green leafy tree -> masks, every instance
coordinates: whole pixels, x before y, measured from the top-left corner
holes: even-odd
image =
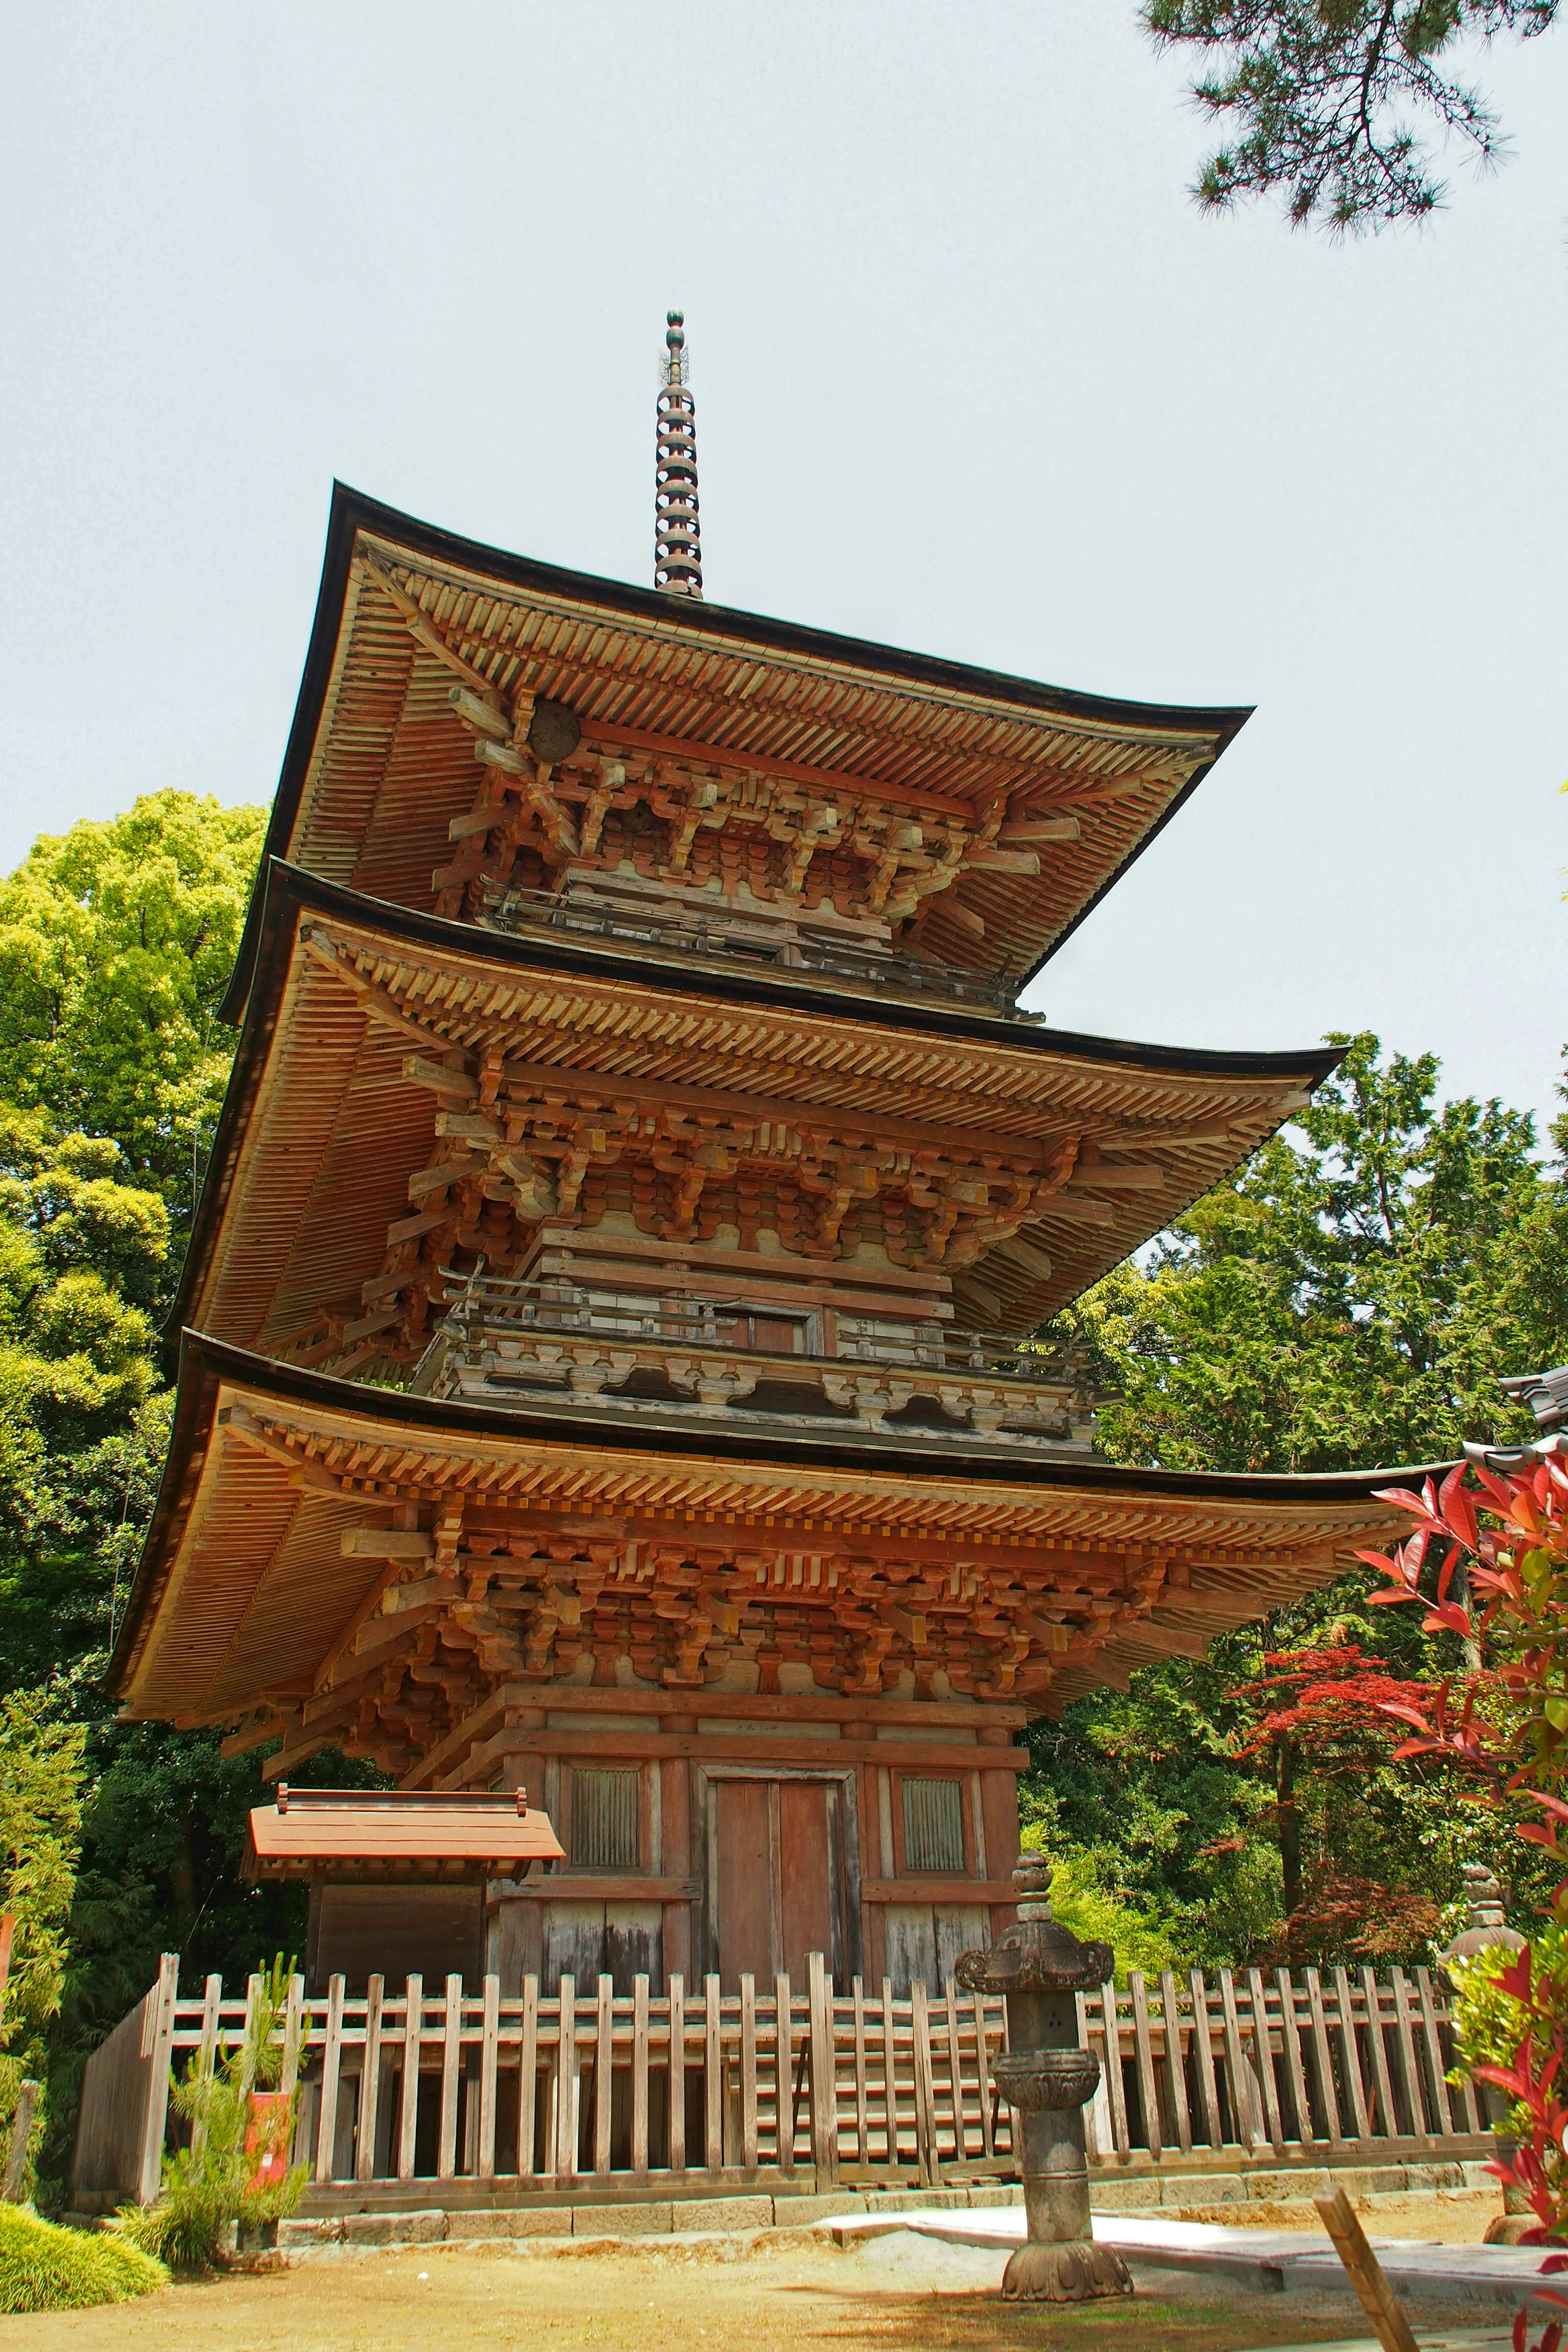
[[[1279,191],[1293,226],[1315,222],[1337,232],[1426,216],[1444,202],[1446,191],[1415,124],[1424,123],[1465,148],[1482,165],[1496,160],[1503,146],[1496,116],[1478,89],[1456,70],[1456,51],[1506,33],[1527,38],[1543,33],[1555,18],[1558,0],[1143,0],[1144,22],[1160,47],[1201,51],[1209,64],[1192,89],[1199,106],[1235,132],[1204,167],[1194,193],[1210,210],[1226,210],[1242,198]]]
[[[0,1103],[0,1493],[9,1533],[0,1535],[0,1564],[16,1541],[68,1510],[72,1465],[98,1442],[126,1427],[157,1384],[147,1303],[155,1296],[167,1254],[169,1220],[162,1197],[133,1183],[118,1144],[79,1132],[55,1137],[43,1115]]]
[[[1529,1416],[1510,1408],[1496,1385],[1499,1370],[1531,1367],[1568,1347],[1568,1201],[1540,1166],[1533,1119],[1494,1100],[1436,1103],[1436,1057],[1383,1056],[1376,1037],[1333,1037],[1345,1052],[1341,1068],[1298,1117],[1295,1132],[1266,1143],[1236,1179],[1207,1194],[1142,1261],[1126,1261],[1063,1322],[1094,1349],[1100,1375],[1119,1397],[1101,1415],[1101,1440],[1112,1458],[1174,1468],[1300,1472],[1453,1456],[1465,1438],[1529,1431]]]
[[[1089,1351],[1113,1402],[1100,1414],[1105,1450],[1122,1462],[1181,1468],[1294,1472],[1451,1458],[1466,1437],[1531,1433],[1497,1386],[1497,1373],[1560,1360],[1568,1350],[1568,1207],[1560,1178],[1541,1161],[1531,1118],[1494,1102],[1438,1101],[1436,1058],[1383,1055],[1374,1037],[1359,1036],[1308,1110],[1143,1255],[1116,1269],[1055,1327]],[[1372,1579],[1360,1571],[1215,1643],[1204,1661],[1169,1660],[1135,1676],[1130,1692],[1098,1692],[1029,1735],[1071,1853],[1089,1856],[1100,1885],[1167,1920],[1196,1959],[1398,1958],[1420,1954],[1470,1860],[1484,1861],[1527,1891],[1532,1867],[1522,1847],[1454,1799],[1443,1772],[1396,1761],[1367,1721],[1298,1719],[1298,1694],[1342,1672],[1371,1681],[1415,1681],[1461,1663],[1454,1640],[1368,1605]]]
[[[223,808],[215,799],[168,790],[139,799],[127,814],[104,823],[82,821],[60,836],[44,836],[0,888],[0,1097],[48,1114],[55,1126],[115,1140],[135,1176],[162,1193],[182,1242],[237,1042],[216,1016],[235,958],[267,818],[260,807]]]
[[[15,1928],[0,2041],[0,2121],[9,2123],[23,2079],[47,2079],[47,2032],[62,2004],[68,1960],[67,1933],[80,1850],[85,1733],[58,1717],[46,1689],[11,1694],[0,1701],[0,1907],[14,1916]],[[36,2135],[41,2138],[46,2118],[38,2114]]]

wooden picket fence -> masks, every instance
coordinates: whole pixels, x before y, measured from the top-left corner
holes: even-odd
[[[1010,2111],[995,2094],[993,2063],[1006,2041],[1004,2002],[954,1987],[837,1990],[816,1954],[804,1989],[781,1975],[767,1990],[747,1977],[728,1995],[714,1976],[689,1991],[677,1976],[658,1994],[642,1976],[623,1994],[607,1975],[582,1990],[568,1977],[546,1998],[532,1977],[506,2000],[494,1975],[472,1996],[455,1975],[437,1991],[415,1976],[395,1991],[374,1977],[363,1998],[349,1999],[342,1977],[312,2000],[295,1978],[282,2030],[283,2087],[301,2090],[294,2156],[311,2168],[311,2206],[409,2192],[415,2183],[462,2185],[465,2197],[637,2189],[698,2194],[741,2183],[960,2179],[1016,2177]],[[1173,1976],[1077,1996],[1079,2039],[1104,2055],[1110,2015],[1117,2049],[1087,2121],[1091,2166],[1206,2164],[1268,2158],[1348,2160],[1480,2154],[1488,2146],[1485,2112],[1472,2085],[1447,2083],[1455,2054],[1447,2003],[1425,1969],[1377,1979],[1372,1969]],[[172,2066],[242,2037],[259,1980],[231,2000],[215,1975],[200,1999],[180,1999],[173,1958],[144,2000],[89,2061],[83,2084],[72,2200],[84,2207],[154,2194]]]

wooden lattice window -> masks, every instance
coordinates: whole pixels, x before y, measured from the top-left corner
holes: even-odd
[[[576,1868],[636,1871],[640,1864],[639,1803],[639,1773],[635,1769],[578,1769],[573,1772],[570,1827],[570,1863]]]
[[[966,1862],[963,1811],[963,1786],[957,1780],[904,1777],[902,1782],[905,1867],[908,1871],[963,1874]]]

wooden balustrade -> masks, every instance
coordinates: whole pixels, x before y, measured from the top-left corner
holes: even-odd
[[[505,1999],[494,1975],[472,1994],[455,1975],[439,1986],[372,1979],[363,1997],[349,1998],[342,1977],[313,2000],[296,1978],[284,2027],[284,2082],[302,2091],[294,2157],[311,2167],[312,2201],[416,2183],[505,2184],[509,2195],[660,2184],[668,2192],[751,2182],[914,2181],[1016,2177],[1011,2112],[996,2096],[992,2066],[1006,2038],[1002,2000],[917,1983],[902,1997],[889,1983],[837,1990],[814,1954],[804,1987],[785,1976],[724,1993],[716,1976],[656,1994],[642,1976],[624,1993],[606,1977],[544,1997],[533,1977]],[[1103,2055],[1110,2014],[1117,2047],[1088,2119],[1091,2168],[1316,2156],[1327,2161],[1484,2154],[1490,2144],[1475,2089],[1447,2083],[1454,2058],[1448,2005],[1427,1974],[1338,1970],[1163,1975],[1077,1997],[1080,2037]],[[165,2085],[151,2084],[142,2028],[110,2037],[86,2070],[73,2189],[147,2197],[153,2185],[145,2160],[111,2184],[91,2118],[114,2112],[127,2149],[146,2147],[122,2111],[139,2096],[162,2113]],[[133,2019],[161,2001],[157,2042],[174,2062],[243,2032],[248,1999],[228,1999],[214,1977],[201,2000],[173,2000],[169,1972]]]

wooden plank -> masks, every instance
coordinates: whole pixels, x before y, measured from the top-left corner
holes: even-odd
[[[742,2164],[749,2172],[755,2169],[759,2161],[759,2141],[757,2081],[757,2033],[755,1975],[748,1971],[740,1978],[741,2031]]]
[[[633,2176],[641,2182],[648,2176],[649,2066],[650,2055],[649,1981],[646,1973],[640,1973],[634,1979],[631,2107],[631,2150]]]
[[[456,2175],[456,2145],[460,2074],[462,1975],[451,1972],[447,1976],[443,2031],[442,2079],[437,2168],[437,2178],[451,2180]]]
[[[1376,2094],[1383,2120],[1383,2136],[1390,2140],[1398,2137],[1398,2118],[1394,2101],[1381,2010],[1380,1990],[1374,1972],[1371,1967],[1363,1967],[1360,1973],[1363,1992],[1370,2028],[1370,2042]]]
[[[1095,2098],[1091,2097],[1083,2109],[1086,2158],[1091,2168],[1102,2160]],[[1087,1997],[1081,1990],[1074,1993],[1077,2040],[1080,2049],[1090,2049]],[[985,2155],[991,2156],[993,2134],[985,2132]],[[989,2119],[983,2105],[983,2116],[987,2123]]]
[[[1191,2153],[1193,2139],[1186,2085],[1178,1994],[1173,1971],[1166,1969],[1161,1972],[1160,1984],[1166,2059],[1166,2069],[1180,2147],[1184,2154]]]
[[[1242,2045],[1233,1973],[1227,1969],[1219,1970],[1226,2063],[1237,2144],[1244,2148],[1258,2142],[1249,2141],[1247,2117],[1247,2086],[1248,2070]]]
[[[1343,2145],[1338,2097],[1329,2039],[1320,1969],[1310,1967],[1305,1972],[1316,2073],[1330,2147],[1337,2150]]]
[[[1163,2153],[1157,2095],[1153,2070],[1151,2031],[1144,1979],[1142,1970],[1132,1969],[1129,1973],[1129,1992],[1132,2014],[1136,2071],[1148,2147],[1151,2157],[1157,2161]]]
[[[1333,1972],[1334,1990],[1343,2077],[1349,2092],[1355,2139],[1362,2144],[1370,2142],[1372,2137],[1354,2018],[1352,1999],[1347,1973],[1343,1967],[1336,1967]]]
[[[356,2182],[366,2183],[374,2179],[381,2056],[382,2021],[384,1993],[384,1978],[380,1973],[368,1978],[364,2042],[359,2089],[354,2173]]]
[[[596,2177],[607,2178],[610,2171],[614,2023],[614,1979],[603,1972],[598,1976],[594,2066],[595,2072],[595,2146],[594,2167]]]
[[[995,2157],[995,2136],[993,2114],[993,2092],[988,2053],[984,1995],[977,1991],[970,1995],[976,2046],[976,2070],[984,2153],[988,2162]],[[1087,2047],[1087,2007],[1082,1992],[1076,1995],[1079,2046]],[[1091,2143],[1096,2136],[1091,2109],[1086,2111],[1086,2120]]]
[[[479,2117],[476,2172],[483,2179],[494,2179],[499,2088],[500,2028],[500,1979],[495,1973],[486,1973],[483,1985],[483,2013],[479,2071]]]
[[[179,1954],[161,1955],[159,1978],[143,2002],[144,2030],[152,2042],[147,2053],[151,2060],[138,2168],[136,2201],[145,2206],[154,2202],[160,2190],[171,2072],[171,2056],[179,1969]]]
[[[419,2068],[423,2018],[423,1976],[416,1973],[406,1978],[398,2170],[398,2179],[407,2181],[413,2178],[419,2092]]]
[[[521,2177],[534,2177],[538,2074],[538,1977],[531,1973],[523,1978],[520,2055],[518,2110],[518,2168]]]
[[[672,1972],[668,1979],[668,2059],[667,2072],[668,2113],[667,2117],[667,2145],[668,2168],[673,2174],[686,2170],[685,2116],[685,1993],[683,1974]]]
[[[1194,1968],[1189,1973],[1189,1989],[1193,2006],[1196,2081],[1204,2116],[1204,2126],[1208,2145],[1217,2152],[1225,2144],[1213,2053],[1207,1989],[1202,1971]]]
[[[837,2180],[838,2173],[837,2097],[837,2063],[832,2018],[832,1988],[821,1951],[807,1954],[810,2052],[812,2150],[819,2194]]]
[[[879,2011],[885,2145],[884,2161],[890,2167],[899,2162],[896,2061],[896,2042],[891,1980],[885,1977],[881,1981]]]
[[[1104,2061],[1111,2119],[1114,2152],[1119,2161],[1127,2162],[1131,2150],[1125,2089],[1121,2056],[1121,2033],[1116,1987],[1113,1977],[1107,1979],[1100,1989]]]
[[[247,2092],[253,2085],[253,2061],[252,2043],[261,1991],[261,1977],[254,1972],[247,1979],[240,2046],[244,2055],[242,2073],[243,2086]]]
[[[1262,2093],[1269,2142],[1277,2153],[1283,2155],[1285,2144],[1276,2075],[1274,2072],[1266,1992],[1260,1971],[1256,1967],[1247,1970],[1247,1985],[1252,2018],[1252,2039],[1258,2076]]]
[[[955,1982],[951,1974],[944,1981],[944,2003],[949,2064],[949,2101],[952,2124],[955,2164],[964,2164],[968,2155],[959,2028]]]
[[[201,2027],[196,2063],[198,2074],[205,2075],[216,2067],[222,1990],[222,1974],[209,1974],[205,1984]],[[14,1926],[14,1915],[7,1914],[0,1924],[0,1961],[9,1966],[10,1931]],[[200,2154],[205,2143],[206,2127],[199,2117],[193,2122],[191,2144],[193,2157]],[[3,2005],[3,1977],[0,1977],[0,2005]]]
[[[1313,2200],[1384,2352],[1420,2352],[1416,2338],[1342,2189],[1338,2188]]]
[[[708,2169],[718,2172],[723,2168],[723,2084],[724,2066],[721,2031],[721,1980],[716,1974],[706,1974],[704,1980],[703,2021],[704,2036],[704,2162]]]
[[[863,2167],[868,2162],[868,2137],[867,2015],[862,1977],[856,1975],[852,1980],[851,1997],[853,2025],[853,2057],[856,2111],[856,2163]]]
[[[1402,1968],[1395,1966],[1390,1971],[1394,1997],[1395,2060],[1405,2094],[1411,2124],[1410,2137],[1425,2141],[1430,2141],[1423,2088],[1415,2010],[1411,1999],[1408,1980]]]
[[[570,2188],[577,2177],[576,2050],[576,1997],[574,1978],[563,1973],[559,1980],[558,2007],[559,2017],[555,2079],[555,2144],[552,2160],[558,2187]]]
[[[1417,1991],[1429,2078],[1432,2084],[1437,2131],[1443,2136],[1451,2136],[1455,2127],[1446,2074],[1436,2005],[1429,1970],[1422,1966],[1416,1972]]]
[[[1297,2119],[1299,2139],[1303,2147],[1313,2143],[1315,2137],[1300,2045],[1294,1984],[1289,1970],[1283,1967],[1276,1970],[1276,1981],[1280,2002],[1282,2043]]]
[[[340,2078],[345,1979],[338,1973],[330,1979],[327,2016],[321,2082],[321,2095],[314,2176],[318,2185],[331,2180]]]
[[[774,1979],[774,2070],[776,2092],[776,2137],[775,2158],[781,2171],[791,2176],[795,2170],[793,2105],[794,2047],[791,1980],[787,1973],[779,1973]]]
[[[910,1979],[911,2036],[915,2091],[916,2149],[922,2184],[940,2185],[941,2172],[937,2158],[934,2100],[927,1993],[923,1980],[917,1977]]]
[[[631,1729],[625,1732],[556,1728],[529,1732],[529,1753],[548,1757],[644,1762],[654,1759],[688,1759],[702,1762],[755,1762],[755,1735],[673,1734]],[[974,1745],[880,1742],[845,1736],[833,1742],[834,1765],[867,1763],[900,1769],[967,1771],[976,1769]],[[821,1739],[781,1735],[770,1747],[770,1759],[810,1772],[823,1762]],[[1026,1772],[1034,1767],[1031,1750],[1009,1746],[984,1749],[985,1769]],[[884,1899],[908,1901],[912,1888],[894,1882],[872,1882],[884,1887]],[[990,1882],[995,1902],[1016,1893],[1007,1882]],[[953,1888],[967,1896],[974,1892],[974,1881],[954,1880]]]
[[[304,1978],[296,1973],[290,1979],[285,2011],[284,2052],[279,2088],[284,2095],[291,2094],[297,2086],[302,2043],[309,2034],[304,2010]]]

